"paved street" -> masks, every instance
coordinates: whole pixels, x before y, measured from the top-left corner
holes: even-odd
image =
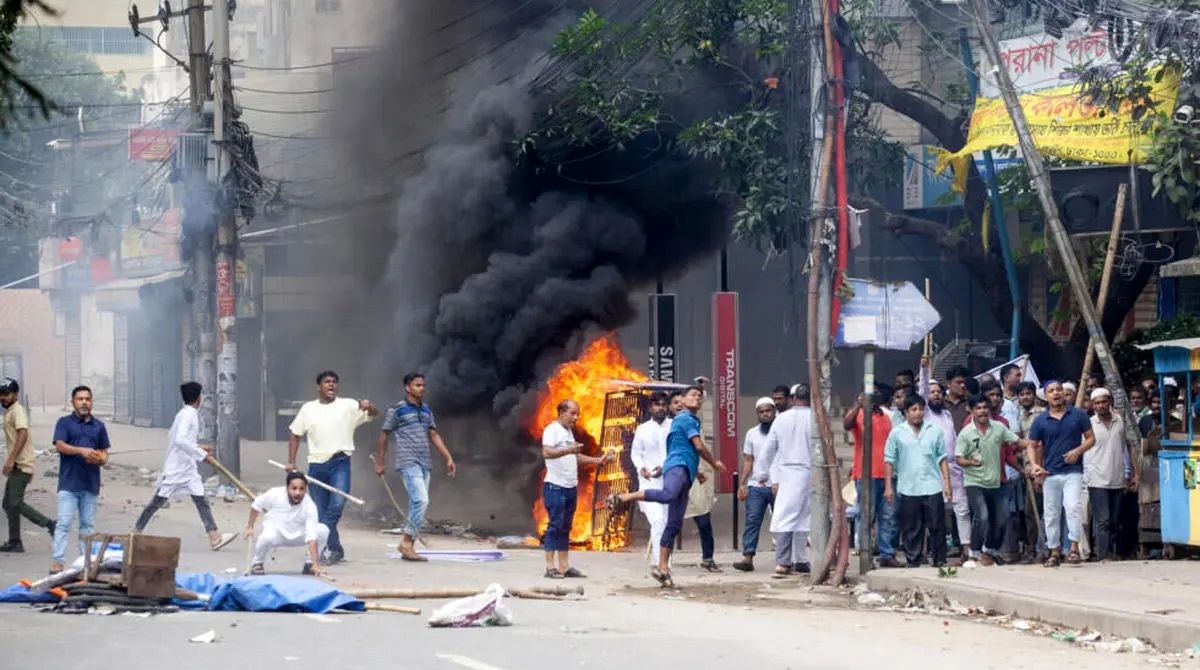
[[[374,612],[313,618],[302,615],[192,612],[143,618],[43,614],[21,605],[0,605],[0,630],[20,632],[7,638],[4,667],[89,669],[118,659],[125,670],[173,667],[237,669],[321,663],[343,668],[368,668],[394,664],[423,668],[515,669],[548,667],[609,668],[631,664],[665,667],[860,668],[886,659],[897,667],[1042,668],[1097,662],[1097,652],[965,619],[851,609],[849,591],[812,591],[802,581],[772,581],[765,572],[702,577],[694,567],[696,553],[683,553],[676,566],[681,591],[662,592],[645,576],[639,551],[606,554],[576,554],[574,563],[590,575],[585,600],[566,602],[508,600],[517,621],[510,629],[434,630],[425,626],[428,614],[443,601],[401,602],[423,608],[422,616]],[[537,550],[510,550],[506,561],[483,564],[432,563],[415,565],[388,558],[391,540],[353,521],[343,535],[351,561],[330,571],[340,587],[480,587],[492,581],[508,586],[542,585],[542,556]],[[184,500],[161,512],[147,531],[183,538],[181,570],[218,572],[244,568],[246,544],[239,540],[218,554],[208,550],[191,502]],[[108,468],[97,529],[119,531],[128,528],[152,490],[134,468]],[[0,581],[8,583],[45,572],[50,538],[37,529],[25,528],[27,554],[0,557]],[[154,453],[120,455],[121,450],[150,447],[162,431],[116,427],[124,442],[114,452],[113,462],[154,463]],[[213,510],[221,527],[236,530],[244,525],[246,504],[217,501]],[[42,457],[32,502],[51,512],[53,480],[40,476],[54,459]],[[1103,656],[1105,668],[1145,667],[1146,658],[1125,654]],[[301,555],[279,553],[267,571],[299,571]],[[487,547],[487,543],[432,537],[436,548]],[[190,644],[187,639],[211,629],[218,635],[214,645]],[[725,553],[717,558],[727,564],[733,557]]]

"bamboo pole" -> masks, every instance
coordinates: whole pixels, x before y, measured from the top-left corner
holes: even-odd
[[[331,486],[306,474],[302,473],[306,480],[310,483],[330,492],[341,496],[349,501],[361,506],[365,504],[365,500],[352,495],[349,493]],[[287,466],[276,461],[268,459],[268,464],[281,469],[287,470]]]
[[[924,355],[929,359],[932,367],[933,345],[933,334],[931,330],[924,338]],[[926,301],[931,303],[931,285],[930,280],[927,276],[924,281],[924,290]]]
[[[1117,194],[1116,209],[1114,213],[1096,306],[1097,315],[1102,319],[1105,309],[1115,257],[1115,253],[1119,238],[1119,234],[1123,219],[1127,190],[1127,184],[1121,183]],[[1082,407],[1085,400],[1087,378],[1095,356],[1094,340],[1089,339],[1082,370],[1075,403],[1076,407]]]
[[[417,608],[405,607],[370,601],[364,602],[365,610],[372,611],[378,611],[418,615],[421,613],[421,609]]]
[[[469,597],[482,593],[485,589],[406,589],[365,588],[345,590],[347,594],[360,599],[441,599]],[[584,595],[584,588],[580,586],[571,588],[561,587],[544,587],[510,588],[506,590],[510,596],[533,599],[553,599],[557,600],[569,595]]]
[[[244,494],[253,500],[256,496],[253,491],[215,458],[215,456],[210,455],[207,460],[223,476],[227,479]]]

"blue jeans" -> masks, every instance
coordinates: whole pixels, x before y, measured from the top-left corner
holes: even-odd
[[[327,545],[329,552],[345,553],[340,540],[337,525],[342,515],[346,499],[342,496],[331,493],[317,486],[310,486],[308,492],[317,508],[319,521],[329,528],[329,536]],[[309,464],[308,475],[337,489],[349,493],[351,486],[351,464],[349,455],[341,453],[322,463]]]
[[[571,528],[577,505],[577,488],[567,488],[548,483],[543,483],[543,500],[548,516],[548,524],[542,540],[543,546],[546,552],[560,551],[564,552],[569,550]]]
[[[697,528],[700,540],[703,560],[712,560],[714,556],[715,545],[710,512],[693,518]]]
[[[743,549],[743,555],[752,557],[756,554],[762,522],[767,508],[773,507],[775,496],[771,488],[767,487],[754,486],[748,488],[745,504],[746,523],[742,539]]]
[[[872,479],[873,485],[872,495],[879,553],[881,559],[890,559],[895,557],[896,548],[899,538],[899,529],[897,517],[899,496],[897,495],[891,504],[887,503],[884,496],[885,483],[883,479]],[[855,481],[860,502],[862,498],[862,479]]]
[[[681,531],[688,500],[688,494],[692,485],[690,474],[685,466],[674,466],[663,474],[663,488],[646,490],[644,494],[646,501],[668,505],[666,523],[659,546],[668,550],[672,548],[676,538]]]
[[[414,463],[398,470],[402,477],[408,498],[408,516],[409,524],[406,528],[406,534],[411,538],[417,538],[424,521],[426,512],[429,506],[429,493],[430,471],[419,464]]]
[[[83,536],[93,532],[95,515],[98,503],[98,494],[84,491],[79,492],[65,491],[60,490],[57,494],[57,524],[53,540],[52,551],[53,561],[60,563],[64,563],[68,537],[73,523],[77,514],[79,519],[79,535]],[[81,542],[81,555],[84,550]]]

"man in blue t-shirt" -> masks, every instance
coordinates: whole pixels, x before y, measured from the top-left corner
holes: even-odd
[[[667,455],[662,467],[663,473],[662,489],[641,490],[631,493],[615,494],[608,499],[610,507],[617,508],[635,501],[645,501],[668,504],[667,522],[661,538],[658,566],[651,570],[651,575],[663,586],[673,585],[670,570],[670,556],[674,542],[682,527],[690,489],[697,476],[701,458],[719,472],[725,472],[726,466],[717,460],[704,444],[701,432],[701,424],[697,414],[703,400],[703,390],[697,386],[688,386],[682,396],[683,410],[674,417],[667,438]]]
[[[100,467],[108,461],[109,438],[104,424],[92,415],[92,393],[89,387],[80,385],[72,390],[71,399],[74,412],[57,420],[52,442],[60,456],[57,496],[57,520],[54,535],[52,573],[63,570],[67,539],[76,516],[79,515],[79,537],[92,533],[101,483]]]
[[[1051,379],[1043,386],[1049,409],[1035,418],[1029,430],[1027,452],[1030,475],[1043,479],[1044,505],[1044,522],[1047,545],[1051,554],[1044,565],[1055,568],[1064,560],[1070,564],[1082,563],[1078,543],[1083,534],[1081,496],[1083,488],[1083,455],[1095,445],[1095,439],[1090,421],[1086,413],[1067,402],[1062,383]],[[1061,521],[1065,507],[1070,548],[1065,560],[1062,555]]]

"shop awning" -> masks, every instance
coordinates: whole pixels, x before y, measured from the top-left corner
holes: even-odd
[[[182,268],[144,277],[120,279],[97,286],[94,291],[98,308],[107,311],[133,311],[141,308],[139,292],[143,287],[163,283],[181,278],[185,274]]]

